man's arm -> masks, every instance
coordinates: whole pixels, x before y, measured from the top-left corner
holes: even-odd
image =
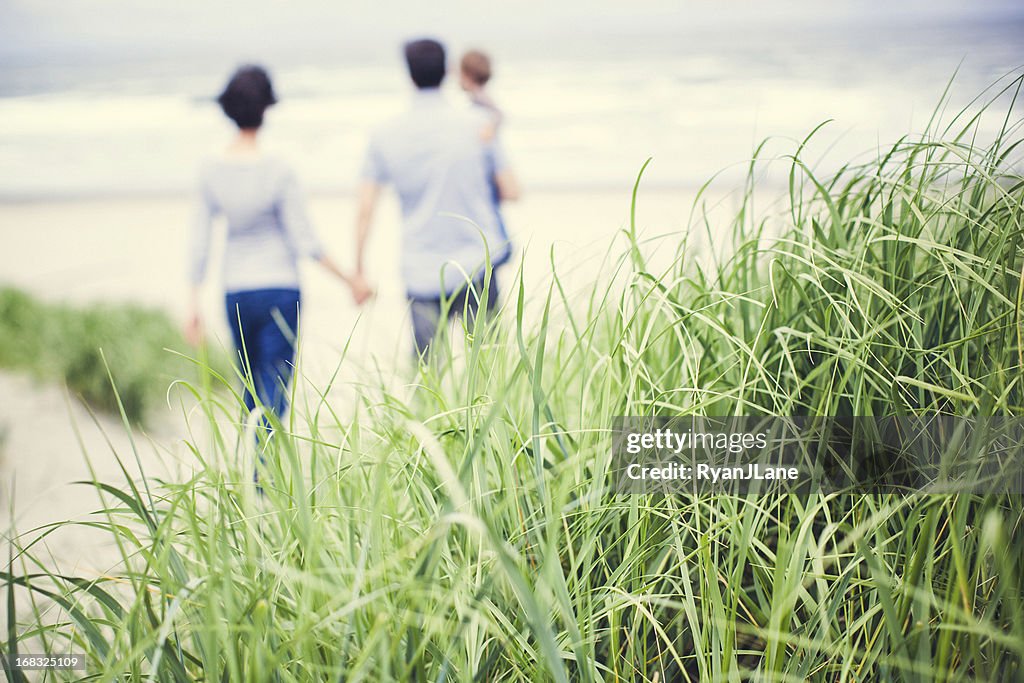
[[[493,124],[484,127],[481,137],[493,164],[493,178],[497,188],[499,201],[515,201],[521,199],[521,187],[506,156],[503,148],[496,136],[496,128]]]
[[[359,187],[357,195],[356,240],[356,274],[361,275],[365,273],[364,263],[365,249],[373,221],[377,202],[380,192],[380,184],[371,180],[364,180]]]

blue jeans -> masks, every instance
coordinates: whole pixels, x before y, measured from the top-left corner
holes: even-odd
[[[292,375],[295,352],[294,340],[297,328],[301,294],[296,288],[281,289],[265,289],[231,292],[226,295],[227,318],[243,373],[250,374],[257,396],[252,396],[247,383],[244,393],[245,406],[251,412],[258,403],[280,419],[287,409],[288,399],[287,388]]]
[[[409,297],[414,339],[414,353],[419,357],[424,357],[436,335],[441,322],[443,303],[447,303],[446,321],[456,316],[465,313],[470,324],[476,319],[484,293],[483,280],[478,279],[446,298],[447,302],[442,302],[440,297],[435,298]],[[499,295],[495,276],[492,272],[487,293],[486,312],[491,313],[494,309]]]

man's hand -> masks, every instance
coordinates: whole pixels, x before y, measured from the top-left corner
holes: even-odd
[[[499,199],[502,201],[516,201],[520,199],[522,194],[520,185],[516,176],[511,171],[506,169],[498,172],[495,176],[495,181],[498,188]]]

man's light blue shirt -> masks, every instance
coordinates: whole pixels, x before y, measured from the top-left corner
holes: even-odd
[[[507,255],[510,246],[501,229],[488,179],[488,173],[504,170],[506,162],[492,135],[488,135],[489,119],[478,110],[456,108],[447,101],[438,89],[417,90],[409,110],[379,127],[372,135],[362,173],[362,178],[380,184],[392,184],[398,194],[403,218],[401,257],[401,271],[408,295],[414,298],[436,298],[443,293],[450,294],[481,273],[488,259],[494,263]]]

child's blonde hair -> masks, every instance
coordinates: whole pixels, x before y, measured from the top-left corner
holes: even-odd
[[[492,75],[491,64],[491,60],[487,54],[478,50],[470,50],[463,55],[460,65],[461,71],[475,84],[482,87],[489,81]]]

